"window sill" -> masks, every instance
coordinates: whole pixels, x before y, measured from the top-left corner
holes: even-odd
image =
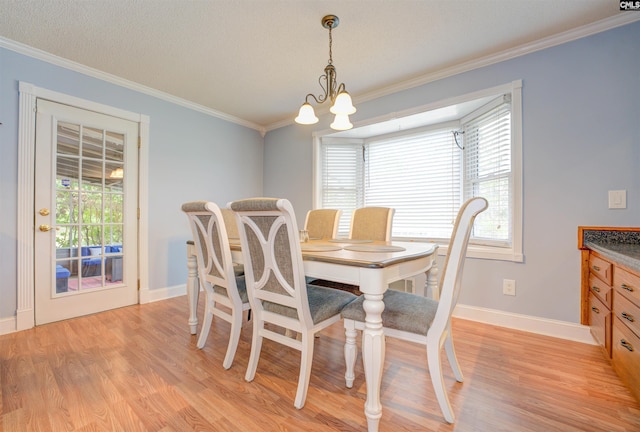
[[[494,260],[515,262],[524,263],[524,255],[520,252],[515,251],[513,248],[507,248],[478,245],[474,245],[470,244],[467,249],[467,257],[472,258]],[[397,238],[392,240],[431,243],[436,243],[439,245],[438,250],[438,256],[445,256],[448,251],[448,244],[444,243],[413,239],[403,238]]]

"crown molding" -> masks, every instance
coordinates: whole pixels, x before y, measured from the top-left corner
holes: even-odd
[[[620,14],[583,26],[494,54],[446,68],[353,97],[355,103],[361,103],[399,92],[462,73],[501,62],[602,32],[640,20],[640,14],[621,12]],[[128,80],[81,64],[0,36],[0,47],[61,67],[157,98],[220,119],[256,130],[263,136],[269,131],[293,124],[293,114],[291,119],[286,119],[263,126],[204,106]],[[318,114],[325,114],[323,110]]]
[[[356,96],[352,96],[354,105],[413,88],[432,82],[490,65],[498,63],[569,42],[635,22],[640,20],[640,14],[623,12],[617,15],[586,25],[532,42],[521,45],[498,53],[462,63],[388,86],[381,88]],[[291,118],[269,124],[266,128],[267,132],[293,123],[293,115]],[[321,114],[328,112],[327,110],[317,112]]]
[[[73,71],[154,97],[201,113],[233,123],[256,130],[264,137],[266,130],[264,126],[233,116],[175,96],[105,72],[78,63],[21,43],[0,36],[0,47]]]

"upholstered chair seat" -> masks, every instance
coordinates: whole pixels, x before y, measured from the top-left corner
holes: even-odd
[[[418,334],[426,336],[437,311],[438,302],[429,298],[399,291],[389,289],[385,293],[383,299],[385,306],[382,316],[384,327]],[[364,297],[360,296],[354,301],[346,306],[342,311],[342,318],[363,322],[365,321],[365,312],[363,308]]]

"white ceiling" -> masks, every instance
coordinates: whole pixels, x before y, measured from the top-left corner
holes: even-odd
[[[341,24],[333,31],[333,58],[339,81],[345,83],[356,104],[406,82],[415,82],[444,70],[492,56],[603,20],[614,21],[624,15],[627,21],[640,19],[640,13],[619,12],[618,1],[610,0],[227,0],[0,0],[0,37],[23,44],[190,102],[257,128],[267,130],[291,122],[306,94],[320,92],[318,79],[328,61],[328,31],[321,26],[321,18],[328,14],[338,15]]]

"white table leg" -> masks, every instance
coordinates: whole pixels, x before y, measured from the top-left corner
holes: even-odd
[[[200,286],[199,282],[196,257],[192,252],[193,245],[187,245],[187,265],[188,269],[187,290],[187,296],[189,307],[189,318],[188,323],[190,327],[190,334],[196,334],[198,321],[197,314],[197,310],[199,291]]]
[[[384,309],[383,294],[364,294],[365,299],[363,303],[363,307],[366,314],[365,323],[362,340],[362,350],[367,392],[367,398],[365,404],[365,415],[367,419],[369,432],[378,432],[379,422],[382,415],[382,406],[380,400],[380,392],[385,352],[385,341],[382,324],[382,319],[381,315]]]
[[[438,279],[438,269],[436,260],[434,259],[431,268],[427,272],[427,293],[431,293],[431,298],[436,301],[439,300],[440,292],[439,294]]]

